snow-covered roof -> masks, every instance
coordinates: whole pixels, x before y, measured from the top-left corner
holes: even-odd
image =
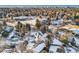
[[[51,23],[55,24],[59,24],[59,21],[52,21]]]
[[[12,39],[10,38],[16,34],[14,33],[16,32],[12,31],[7,38],[8,39]]]
[[[14,33],[17,33],[13,30],[6,39],[6,43],[10,45],[11,44],[18,44],[20,40],[19,39],[21,38]]]
[[[1,52],[3,53],[11,53],[12,51],[12,49],[6,49]]]
[[[57,49],[62,47],[58,46],[51,45],[49,49],[49,53],[53,52],[51,53],[57,53]],[[71,47],[64,47],[65,53],[76,53],[76,50]]]
[[[36,31],[38,32],[33,32],[30,34],[36,36],[39,35],[43,36],[43,33],[40,31]]]
[[[62,45],[63,43],[58,40],[59,39],[54,38],[53,43],[53,44],[58,45]]]
[[[65,51],[65,53],[76,53],[76,50],[70,47],[64,47]]]
[[[58,46],[51,45],[49,49],[49,52],[58,53],[56,52],[58,48],[61,48]]]
[[[29,43],[35,41],[35,38],[33,37],[29,37],[28,40]]]
[[[31,16],[21,16],[17,17],[13,17],[13,19],[33,19],[33,17]]]
[[[28,24],[35,25],[36,24],[36,20],[34,18],[33,20],[21,21],[19,21],[23,24]]]
[[[45,41],[46,39],[47,33],[44,34],[40,31],[36,32],[32,32],[31,35],[32,36],[34,37],[29,37],[29,39],[33,40],[38,41],[39,38],[41,42],[42,41]]]
[[[9,31],[13,30],[13,27],[6,26],[8,27],[5,27],[4,31],[6,31],[11,32]]]
[[[35,49],[34,47],[33,52],[37,53],[41,52],[44,47],[45,47],[45,43],[43,43],[39,44]]]
[[[74,30],[73,32],[77,34],[79,34],[79,30]]]
[[[76,45],[79,45],[79,38],[78,37],[74,37],[75,41],[76,41]]]
[[[43,35],[44,38],[48,36],[47,35],[49,34],[45,33]]]
[[[14,44],[12,45],[19,44],[21,41],[20,40],[16,41],[12,41],[6,40],[6,44],[9,45]]]
[[[57,33],[61,34],[59,35],[64,35],[64,32],[62,31]]]

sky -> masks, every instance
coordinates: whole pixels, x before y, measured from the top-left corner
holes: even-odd
[[[27,7],[25,8],[36,7],[48,7],[46,6],[51,7],[72,7],[79,8],[79,5],[0,5],[0,8],[15,8],[16,7],[20,8],[24,8]]]

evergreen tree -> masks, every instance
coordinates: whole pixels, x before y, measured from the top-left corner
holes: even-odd
[[[36,22],[35,27],[36,25],[37,29],[40,29],[41,25],[40,21],[37,19]]]
[[[52,24],[51,23],[51,18],[47,18],[48,22],[48,25]]]

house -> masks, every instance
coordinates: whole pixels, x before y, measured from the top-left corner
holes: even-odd
[[[17,17],[13,17],[13,19],[16,19],[14,20],[19,21],[20,20],[21,21],[30,20],[34,18],[35,17],[30,16],[26,17],[28,16],[21,16]]]
[[[37,46],[38,47],[33,48],[33,52],[35,53],[39,53],[40,52],[44,49],[45,45],[45,43],[42,43]]]
[[[30,16],[26,17],[28,16],[20,16],[18,17],[14,17],[13,19],[17,20],[15,21],[19,21],[23,24],[27,24],[34,25],[36,24],[36,20],[35,17]]]
[[[51,45],[49,49],[49,53],[76,53],[76,50],[74,48],[67,46],[68,47],[63,46],[53,45]]]
[[[64,20],[62,19],[58,20],[52,20],[51,23],[53,25],[58,25],[62,24]]]
[[[76,50],[74,48],[67,46],[68,47],[64,47],[65,51],[65,53],[76,53]]]
[[[53,38],[53,42],[50,44],[55,45],[60,45],[60,46],[64,44],[56,38]]]
[[[13,30],[6,39],[6,44],[9,44],[7,45],[13,44],[14,45],[19,43],[21,38],[21,36],[20,38],[17,34],[16,36],[16,31]]]
[[[3,31],[2,34],[3,37],[8,37],[8,35],[12,32],[14,28],[9,26],[6,26]]]
[[[59,47],[60,49],[60,46],[56,46],[52,45],[49,47],[49,53],[58,53],[57,50]]]
[[[59,49],[62,47],[59,47],[63,45],[63,43],[56,38],[54,38],[53,37],[52,42],[49,48],[49,53],[53,53],[62,52],[62,49]]]
[[[12,53],[14,51],[11,49],[5,49],[0,53]]]
[[[9,32],[9,33],[13,31],[14,28],[10,26],[6,26],[4,29],[4,31]]]
[[[79,30],[77,29],[72,31],[76,34],[79,34]]]
[[[38,36],[38,35],[43,36],[43,35],[40,31],[36,32],[38,31],[33,32],[33,31],[29,33],[28,32],[24,39],[25,40],[29,42],[27,43],[35,43]]]
[[[41,24],[48,25],[48,20],[42,20],[41,22],[43,23]]]
[[[38,42],[42,41],[46,42],[44,41],[48,39],[46,39],[47,35],[45,32],[44,34],[40,31],[34,31],[36,32],[31,32],[31,37],[33,37],[32,40],[34,37],[35,42],[36,42],[40,41]]]
[[[79,37],[74,37],[76,44],[76,45],[79,49]]]

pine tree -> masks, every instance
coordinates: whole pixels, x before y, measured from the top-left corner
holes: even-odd
[[[41,25],[40,21],[37,19],[36,22],[35,27],[36,25],[37,29],[40,29]]]
[[[16,30],[20,32],[22,27],[22,23],[18,22],[18,24],[16,26]]]
[[[48,22],[48,25],[52,24],[51,23],[51,18],[47,18]]]

